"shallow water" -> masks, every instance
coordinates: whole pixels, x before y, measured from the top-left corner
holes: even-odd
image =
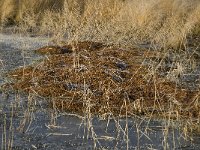
[[[135,117],[129,118],[115,118],[111,116],[110,119],[103,120],[97,117],[90,118],[86,118],[73,114],[55,111],[49,108],[46,99],[37,98],[32,95],[25,95],[12,92],[13,93],[6,93],[0,90],[0,144],[2,149],[6,148],[4,144],[9,145],[9,140],[14,142],[11,145],[12,149],[70,149],[119,149],[145,149],[200,149],[200,137],[195,135],[191,141],[190,138],[185,139],[183,132],[176,127],[169,127],[165,121],[156,120],[150,121],[146,118],[139,118]],[[0,60],[2,60],[3,64],[0,69],[1,70],[0,83],[7,79],[2,76],[7,70],[11,70],[17,67],[27,65],[37,60],[37,56],[31,50],[50,44],[47,38],[20,37],[19,35],[6,35],[0,34]]]

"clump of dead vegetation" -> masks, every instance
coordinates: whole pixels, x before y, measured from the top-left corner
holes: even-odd
[[[89,110],[91,114],[100,115],[106,115],[111,114],[119,116],[129,115],[129,116],[137,114],[149,116],[155,115],[160,117],[166,116],[172,119],[186,119],[191,118],[196,123],[200,116],[199,94],[198,90],[191,90],[183,88],[174,82],[168,80],[157,73],[149,74],[148,61],[157,57],[161,57],[164,54],[153,51],[137,49],[136,48],[124,49],[95,42],[83,41],[85,42],[73,42],[72,44],[61,46],[50,46],[44,47],[34,51],[39,54],[45,54],[46,57],[37,64],[13,70],[6,75],[13,80],[10,85],[14,90],[23,91],[29,93],[33,93],[41,97],[49,98],[49,103],[55,108],[60,110],[82,114]]]

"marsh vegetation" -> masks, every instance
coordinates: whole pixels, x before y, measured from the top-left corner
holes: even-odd
[[[185,148],[179,143],[184,143],[188,140],[192,146],[194,136],[199,139],[200,127],[199,73],[200,69],[200,2],[196,0],[185,1],[181,0],[100,0],[66,0],[50,1],[40,0],[31,4],[28,0],[15,1],[9,0],[0,0],[0,19],[2,33],[14,33],[21,36],[24,41],[19,48],[21,54],[20,59],[21,63],[12,68],[6,68],[5,50],[7,46],[1,46],[0,53],[1,81],[2,79],[1,91],[2,99],[10,94],[15,96],[10,107],[11,116],[7,118],[11,122],[9,129],[6,129],[7,124],[4,108],[0,112],[5,116],[2,120],[2,148],[12,149],[13,143],[13,130],[12,124],[13,112],[22,107],[20,104],[23,103],[23,118],[18,125],[21,132],[28,132],[34,121],[34,113],[43,110],[43,102],[50,115],[48,129],[58,129],[57,122],[62,114],[75,116],[82,120],[83,131],[84,140],[92,145],[91,149],[106,148],[106,142],[108,142],[107,148],[123,146],[124,149],[138,149],[145,148],[168,149]],[[143,135],[151,142],[150,129],[149,124],[156,120],[162,121],[162,147],[153,142],[153,144],[140,143],[140,139]],[[116,135],[106,133],[106,136],[98,136],[98,125],[94,123],[103,119],[106,123],[105,128],[109,129],[109,124],[115,129]],[[25,38],[39,39],[44,36],[49,41],[39,45],[29,43],[32,41]],[[137,134],[137,143],[132,142],[132,127]],[[181,142],[176,140],[178,136],[182,136]],[[193,147],[198,149],[199,142]],[[6,44],[2,34],[2,43]],[[59,135],[71,136],[64,133]],[[26,100],[20,98],[28,96]],[[12,46],[8,49],[17,49]],[[36,143],[33,147],[39,148]],[[134,126],[130,120],[134,120]],[[13,35],[18,43],[17,37]]]

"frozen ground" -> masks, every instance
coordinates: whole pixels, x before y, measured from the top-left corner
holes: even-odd
[[[5,149],[6,145],[8,146],[10,141],[12,149],[16,149],[20,150],[25,149],[70,149],[68,150],[77,149],[95,149],[95,145],[99,149],[127,149],[127,147],[130,149],[188,149],[200,149],[200,136],[194,136],[192,140],[185,140],[184,137],[183,132],[178,129],[178,127],[173,128],[173,127],[168,128],[166,125],[167,123],[163,121],[148,121],[148,119],[142,118],[136,118],[136,117],[124,119],[116,118],[115,119],[111,118],[106,120],[102,120],[96,117],[92,118],[85,118],[72,114],[60,112],[56,112],[48,107],[45,99],[37,98],[32,95],[25,95],[17,93],[6,93],[0,90],[0,144],[2,149]],[[50,44],[48,38],[38,37],[23,37],[19,35],[10,35],[0,34],[0,84],[7,80],[3,77],[3,73],[14,68],[34,63],[39,58],[31,51],[42,46]],[[28,104],[30,100],[34,102],[34,106]]]

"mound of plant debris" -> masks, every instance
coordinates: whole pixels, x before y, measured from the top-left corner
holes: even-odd
[[[180,88],[177,84],[170,81],[156,73],[150,72],[148,66],[148,61],[144,61],[156,57],[162,57],[162,53],[152,51],[137,49],[126,49],[110,46],[95,42],[83,41],[85,42],[73,42],[69,45],[59,46],[51,46],[43,47],[34,51],[37,53],[45,56],[41,61],[36,64],[11,71],[6,75],[13,81],[10,85],[14,89],[20,91],[29,92],[42,97],[48,98],[52,107],[65,111],[76,113],[90,112],[96,115],[114,114],[115,115],[128,115],[141,114],[150,115],[155,114],[168,116],[176,119],[181,117],[184,118],[189,116],[193,118],[200,118],[199,94],[198,91],[192,91]]]

